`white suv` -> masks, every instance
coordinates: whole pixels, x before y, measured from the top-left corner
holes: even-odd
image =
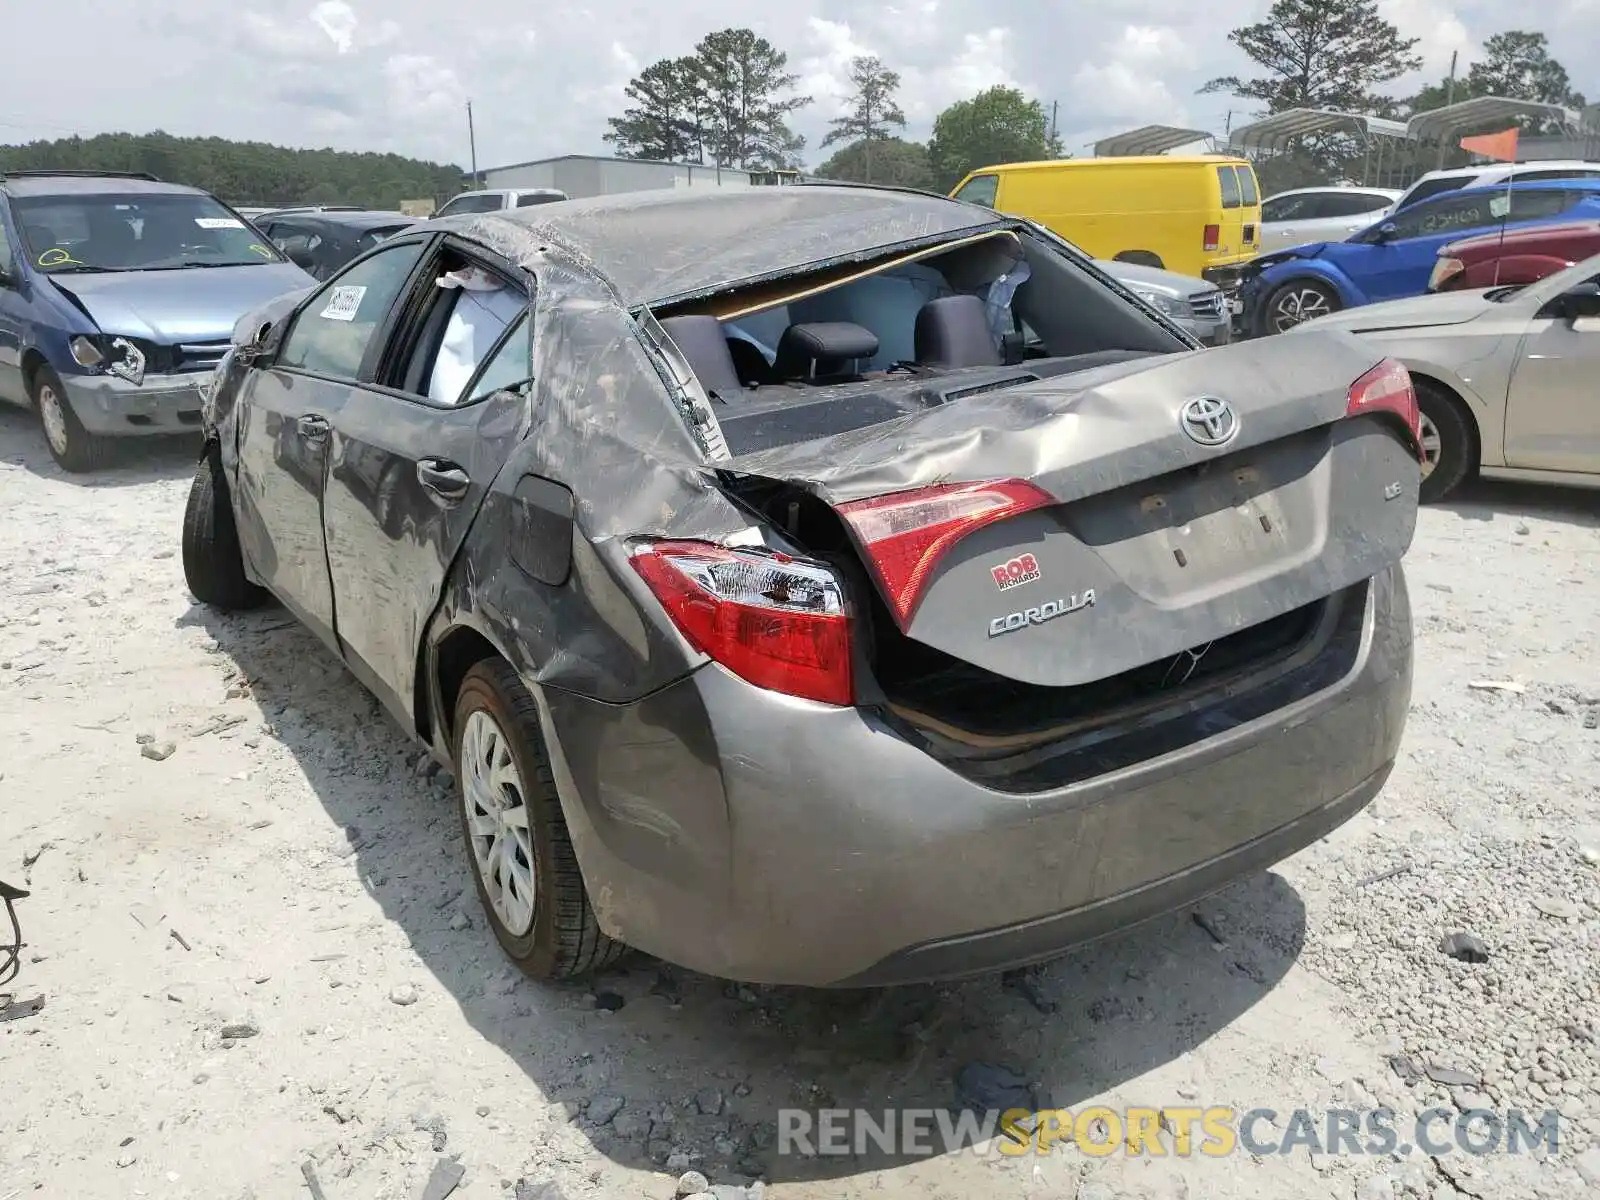
[[[1262,253],[1315,242],[1341,241],[1379,221],[1402,195],[1399,191],[1372,187],[1333,186],[1298,189],[1277,193],[1262,202],[1260,244]]]
[[[1511,181],[1529,182],[1541,180],[1600,178],[1600,162],[1577,160],[1538,160],[1521,163],[1498,163],[1481,166],[1431,171],[1420,177],[1401,197],[1395,205],[1396,211],[1441,193],[1466,187],[1490,186]]]
[[[464,192],[454,197],[435,213],[435,217],[452,216],[467,213],[477,213],[498,211],[567,200],[567,193],[551,188],[525,188],[521,189],[489,189]]]

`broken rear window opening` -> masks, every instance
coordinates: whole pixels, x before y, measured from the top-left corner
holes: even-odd
[[[711,400],[730,453],[738,455],[861,428],[979,394],[1148,356],[1184,352],[1192,348],[1090,272],[1024,229],[998,228],[913,250],[888,251],[856,261],[800,271],[780,279],[651,310]]]

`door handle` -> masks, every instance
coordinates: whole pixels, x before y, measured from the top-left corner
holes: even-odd
[[[470,477],[458,464],[432,457],[419,460],[416,470],[418,482],[431,498],[447,506],[459,503],[467,494],[470,487]]]
[[[308,441],[323,441],[328,435],[331,426],[326,418],[316,415],[305,415],[297,419],[296,426],[298,433]]]

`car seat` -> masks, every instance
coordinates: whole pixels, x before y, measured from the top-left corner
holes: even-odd
[[[708,396],[727,402],[741,395],[744,389],[720,321],[714,315],[691,314],[661,319],[659,324],[683,356]]]
[[[1003,358],[990,327],[984,302],[979,297],[968,294],[957,294],[932,300],[923,306],[917,314],[914,335],[916,361],[918,365],[946,369],[1002,365]]]
[[[871,359],[878,351],[879,341],[876,335],[862,325],[846,322],[817,322],[790,325],[783,334],[776,351],[775,371],[783,379],[821,378],[853,373],[858,362]]]

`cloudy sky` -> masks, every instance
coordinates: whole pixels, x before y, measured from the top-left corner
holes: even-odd
[[[821,0],[754,5],[723,0],[574,0],[554,6],[499,0],[142,0],[112,22],[92,0],[54,0],[15,9],[7,19],[8,64],[0,77],[0,142],[124,130],[257,139],[290,145],[393,151],[467,165],[466,101],[473,101],[480,168],[565,153],[604,153],[605,117],[621,110],[623,83],[654,59],[686,53],[705,31],[750,25],[784,51],[814,102],[797,123],[813,148],[840,107],[850,57],[871,52],[901,72],[910,136],[922,138],[942,106],[996,83],[1011,84],[1059,109],[1059,128],[1071,153],[1108,133],[1158,121],[1215,131],[1248,118],[1239,101],[1194,92],[1208,77],[1250,69],[1226,40],[1228,29],[1260,18],[1269,0],[1150,0],[1044,5],[1016,0]],[[1422,36],[1430,79],[1445,75],[1453,49],[1469,62],[1486,36],[1521,23],[1507,0],[1380,0],[1386,15],[1407,35]],[[1600,0],[1550,0],[1538,21],[1581,91],[1600,95]]]

